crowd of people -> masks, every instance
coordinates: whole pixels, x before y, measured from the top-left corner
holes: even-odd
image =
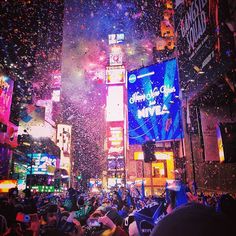
[[[236,200],[230,194],[226,194],[206,196],[202,193],[194,193],[187,187],[183,184],[176,187],[166,186],[165,193],[161,196],[152,196],[146,197],[142,194],[133,195],[129,189],[121,188],[108,192],[102,191],[96,194],[88,192],[84,193],[71,188],[64,194],[40,193],[32,192],[27,188],[22,196],[16,188],[10,189],[8,195],[0,199],[0,236],[8,236],[12,235],[55,236],[69,235],[74,236],[124,236],[128,235],[133,236],[162,236],[179,235],[183,236],[188,235],[209,235],[236,235],[234,224],[236,217]]]

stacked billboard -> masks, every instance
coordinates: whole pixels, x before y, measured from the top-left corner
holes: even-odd
[[[9,121],[11,106],[12,96],[14,83],[13,80],[12,80],[6,76],[0,75],[0,108],[1,106],[0,113],[0,122],[4,123],[5,125]]]
[[[27,172],[27,174],[31,174],[32,173],[33,175],[37,174],[54,175],[54,173],[57,166],[58,168],[57,161],[57,157],[46,153],[35,153],[31,154],[28,154],[29,158],[33,159],[32,160],[33,165],[28,167]]]
[[[107,178],[108,187],[113,187],[117,185],[123,185],[125,176],[125,150],[124,129],[125,125],[124,104],[125,79],[126,73],[125,68],[123,65],[123,56],[122,47],[118,45],[123,42],[124,38],[124,34],[113,34],[109,36],[109,45],[111,45],[111,48],[109,65],[106,69],[106,83],[107,87],[106,108],[106,126],[107,162],[107,166],[108,180]]]
[[[207,86],[217,81],[217,78],[221,77],[232,68],[234,62],[233,57],[233,36],[226,24],[226,20],[229,15],[227,11],[227,1],[198,0],[184,1],[178,0],[180,1],[176,1],[175,12],[175,26],[177,33],[177,42],[179,62],[180,74],[182,88],[185,89],[189,86],[189,82],[191,81],[192,88],[190,93],[191,97],[195,96],[199,91],[204,89]]]
[[[179,84],[178,71],[176,59],[171,60],[156,64],[136,70],[128,72],[128,116],[129,138],[129,145],[142,144],[148,140],[161,141],[181,139],[183,135],[181,127],[181,102],[179,99]]]
[[[57,129],[57,145],[60,149],[61,150],[60,163],[60,168],[66,170],[69,176],[71,175],[71,138],[72,126],[64,124],[58,124]]]

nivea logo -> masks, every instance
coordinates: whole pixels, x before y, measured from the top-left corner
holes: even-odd
[[[134,83],[136,80],[136,75],[135,74],[131,74],[129,77],[129,81],[130,83]]]

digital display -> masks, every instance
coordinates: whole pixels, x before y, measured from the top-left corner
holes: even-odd
[[[128,73],[128,116],[129,138],[129,145],[142,144],[147,140],[164,141],[168,140],[179,139],[183,137],[181,126],[181,102],[179,98],[179,84],[178,71],[176,59],[166,61],[142,68],[129,72]]]
[[[118,34],[110,34],[108,35],[108,39],[109,45],[123,43],[124,41],[124,34],[122,33]]]
[[[108,170],[113,171],[119,171],[124,170],[124,166],[125,164],[124,159],[117,159],[115,160],[108,160]]]
[[[124,90],[122,85],[118,86],[108,86],[108,94],[106,100],[106,121],[123,121],[124,119]]]
[[[28,154],[29,158],[32,158],[32,164],[33,162],[32,169],[32,174],[44,174],[53,175],[54,173],[53,169],[54,171],[56,168],[56,156],[51,155],[47,154],[37,153],[38,154],[33,153],[35,154]],[[29,166],[27,170],[27,174],[31,174],[31,166]]]
[[[5,124],[8,122],[10,116],[10,112],[11,106],[13,89],[14,85],[14,81],[9,78],[5,76],[0,75],[0,113],[0,122],[1,122]]]
[[[225,19],[229,18],[229,9],[227,1],[220,0],[220,1],[205,0],[203,1],[193,0],[191,1],[177,1],[180,3],[176,7],[174,17],[176,29],[178,37],[177,44],[178,51],[181,52],[178,58],[179,64],[181,68],[180,72],[181,84],[183,88],[188,84],[189,80],[194,77],[194,79],[189,86],[190,90],[188,97],[195,97],[201,90],[205,88],[206,84],[210,85],[215,83],[215,79],[225,74],[233,68],[235,61],[233,33],[229,30]]]
[[[0,180],[0,193],[4,193],[2,192],[7,193],[11,188],[15,188],[17,185],[17,180]]]
[[[55,187],[53,186],[32,186],[32,189],[37,191],[38,192],[55,192]]]
[[[125,70],[124,66],[114,66],[110,67],[107,67],[106,70],[106,84],[120,84],[125,83]]]

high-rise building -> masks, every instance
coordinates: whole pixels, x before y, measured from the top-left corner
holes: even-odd
[[[17,136],[18,125],[23,120],[27,122],[26,118],[32,118],[27,111],[37,108],[36,104],[39,99],[41,104],[46,104],[42,99],[51,100],[53,91],[56,87],[57,91],[60,86],[60,81],[55,79],[60,78],[60,67],[61,59],[60,57],[62,44],[63,26],[64,0],[29,1],[21,0],[19,1],[2,1],[0,4],[0,25],[1,29],[0,36],[0,60],[1,74],[14,81],[11,109],[9,121],[6,125],[8,129],[14,130]],[[15,170],[14,164],[19,163],[19,155],[25,163],[29,162],[29,158],[17,149],[13,148],[13,153],[9,154],[8,162],[4,165],[6,170],[11,173],[4,172],[5,176],[1,176],[1,178],[9,177],[9,174],[14,174]],[[0,139],[1,151],[1,159],[8,151],[9,146],[2,146],[6,141],[6,137],[5,140]],[[21,131],[27,136],[33,130],[29,129]],[[50,112],[54,112],[46,107],[48,117]],[[49,143],[53,146],[56,139]],[[58,155],[58,150],[55,146],[56,150],[55,155]],[[47,104],[51,104],[49,101]]]

